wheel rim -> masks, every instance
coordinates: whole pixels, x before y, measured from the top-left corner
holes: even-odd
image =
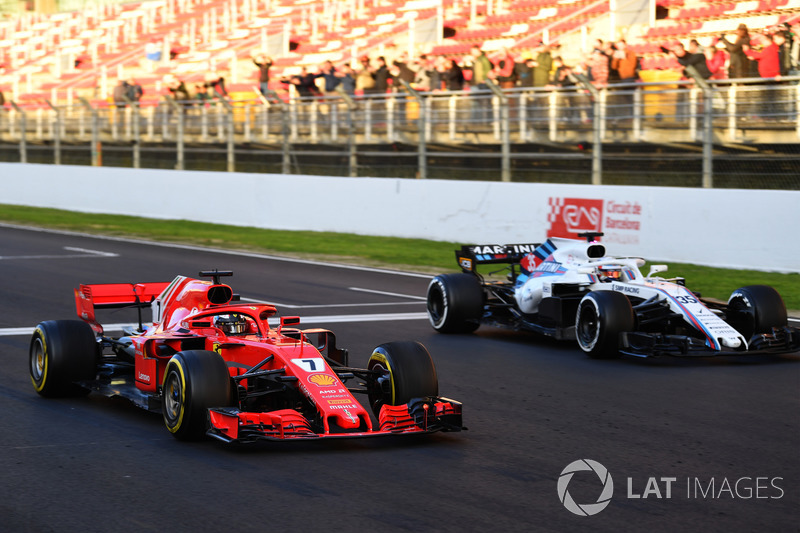
[[[427,307],[428,313],[433,324],[438,325],[443,319],[445,312],[444,295],[438,285],[433,285],[429,294]]]
[[[591,304],[584,303],[580,309],[577,326],[577,336],[580,346],[585,350],[591,350],[596,343],[599,331],[599,323],[597,314]]]
[[[36,383],[40,383],[42,380],[45,372],[46,358],[41,340],[38,337],[34,342],[31,348],[30,367],[31,374]]]
[[[376,414],[380,411],[380,408],[386,403],[386,396],[382,386],[381,381],[387,379],[391,379],[391,373],[380,363],[375,363],[368,368],[373,371],[377,371],[381,373],[379,377],[375,379],[374,388],[373,392],[369,396],[370,404]]]
[[[174,426],[179,423],[183,409],[184,401],[182,391],[182,383],[179,374],[173,369],[169,374],[164,389],[164,403],[165,407],[164,411],[164,415],[169,425]]]

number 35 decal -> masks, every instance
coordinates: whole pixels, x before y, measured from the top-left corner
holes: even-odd
[[[675,298],[679,303],[686,304],[693,304],[698,302],[697,298],[693,296],[676,296]]]

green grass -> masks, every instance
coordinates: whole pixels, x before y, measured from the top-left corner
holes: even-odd
[[[266,230],[249,227],[239,227],[180,220],[158,220],[127,216],[78,213],[63,210],[15,206],[0,204],[0,221],[4,222],[97,234],[120,236],[221,248],[237,249],[327,261],[365,265],[430,273],[458,271],[453,252],[461,243],[385,237],[375,237],[327,232]],[[732,290],[745,285],[766,284],[775,287],[782,295],[789,309],[800,310],[800,274],[789,274],[716,268],[680,263],[668,263],[669,270],[665,277],[678,276],[686,278],[688,287],[706,297],[726,300]],[[646,274],[649,268],[647,264],[642,270]]]

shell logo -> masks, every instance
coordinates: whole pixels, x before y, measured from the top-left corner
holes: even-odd
[[[314,374],[308,378],[308,381],[316,385],[321,386],[329,386],[336,383],[336,378],[330,375],[326,374]]]

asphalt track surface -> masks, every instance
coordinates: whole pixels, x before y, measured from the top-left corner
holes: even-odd
[[[488,328],[466,336],[437,335],[422,316],[427,277],[191,249],[0,227],[0,472],[0,530],[42,532],[255,531],[797,531],[800,520],[800,356],[594,361],[570,344]],[[77,399],[43,399],[33,391],[27,368],[28,333],[41,320],[74,318],[73,289],[80,283],[163,281],[213,268],[234,270],[231,286],[244,297],[278,303],[281,314],[303,316],[308,327],[328,326],[350,352],[352,365],[364,364],[375,345],[392,340],[414,339],[425,344],[436,360],[441,394],[463,401],[466,432],[417,437],[283,443],[234,448],[212,441],[178,443],[164,428],[161,418],[123,402],[94,395]],[[580,458],[594,460],[606,467],[615,486],[608,506],[593,516],[572,515],[560,501],[557,485],[563,469]],[[564,487],[576,504],[593,504],[600,497],[604,485],[593,471],[578,471]],[[107,322],[127,322],[115,314]]]

